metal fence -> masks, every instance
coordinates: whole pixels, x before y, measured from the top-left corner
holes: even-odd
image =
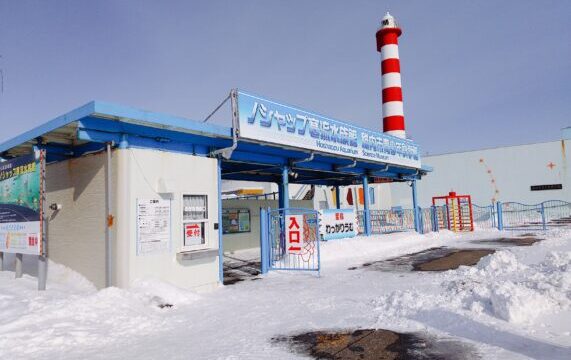
[[[438,231],[438,219],[437,210],[441,207],[433,207],[429,208],[421,208],[419,216],[421,233],[424,234],[435,231]]]
[[[269,265],[269,269],[274,270],[294,270],[315,271],[319,272],[320,267],[318,211],[307,209],[301,209],[289,208],[287,209],[277,209],[268,211],[268,228],[269,254],[270,260]],[[288,246],[288,242],[286,236],[292,231],[290,222],[293,217],[298,222],[300,234],[295,236],[300,240],[300,249],[293,251]]]
[[[548,227],[562,227],[571,226],[571,202],[569,202],[558,200],[551,200],[543,203],[546,223]]]
[[[542,209],[542,204],[529,205],[516,202],[508,202],[504,203],[500,203],[503,229],[507,230],[514,229],[544,229],[544,212]]]
[[[414,217],[414,213],[413,209],[400,209],[385,210],[369,210],[371,221],[371,233],[376,234],[383,234],[411,230],[415,230]],[[358,231],[360,234],[364,233],[364,211],[360,209],[357,213]],[[432,222],[430,218],[426,223],[432,228]],[[430,212],[430,209],[421,209],[421,211],[426,210]]]
[[[483,206],[472,204],[473,220],[475,229],[490,229],[497,228],[501,230],[544,230],[559,227],[571,227],[571,202],[553,200],[533,205],[514,202],[498,203],[491,205]],[[372,234],[383,234],[403,231],[414,230],[414,213],[412,209],[394,209],[390,210],[370,210]],[[426,208],[419,208],[419,228],[422,234],[443,229],[450,229],[447,207],[443,205]],[[364,233],[364,210],[357,211],[358,230],[360,234]]]
[[[514,202],[498,203],[498,228],[508,230],[536,230],[538,229],[545,230],[549,228],[571,226],[571,202],[556,200],[552,200],[536,204],[525,204]]]
[[[496,209],[495,205],[481,206],[474,204],[472,206],[473,216],[473,220],[475,229],[491,229],[497,227],[496,214]]]

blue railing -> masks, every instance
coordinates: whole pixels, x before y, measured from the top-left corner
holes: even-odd
[[[472,208],[474,227],[476,229],[524,230],[546,230],[550,228],[565,227],[571,227],[571,202],[556,200],[552,200],[533,205],[514,202],[498,202],[492,205],[484,206],[473,204]],[[414,211],[410,209],[395,208],[390,210],[370,210],[372,234],[383,234],[406,231],[415,230],[414,219]],[[419,232],[426,233],[443,229],[449,229],[448,213],[445,206],[434,206],[427,208],[419,208]],[[363,219],[364,210],[359,210],[357,216],[359,233],[363,233],[364,226]]]
[[[294,208],[289,208],[285,209],[261,209],[261,233],[262,273],[272,270],[291,270],[314,271],[319,273],[320,269],[319,228],[319,220],[318,211],[310,209]],[[290,217],[295,217],[299,219],[299,223],[295,222],[299,228],[296,237],[299,249],[288,248],[288,242],[286,238],[288,230],[292,231],[290,226],[287,222]]]
[[[559,200],[551,200],[536,204],[524,204],[516,202],[512,202],[498,203],[497,208],[499,229],[510,230],[544,230],[551,228],[571,226],[571,203]]]
[[[382,234],[406,231],[415,230],[414,213],[413,209],[394,208],[390,210],[369,210],[371,220],[372,234]],[[419,209],[419,219],[420,223],[419,227],[422,233],[432,231],[433,225],[433,219],[431,211],[431,208],[423,209]],[[359,210],[357,213],[357,218],[359,233],[364,233],[364,210]]]
[[[474,227],[477,229],[488,229],[497,228],[496,213],[496,209],[495,205],[481,206],[474,204],[473,203],[472,207]]]

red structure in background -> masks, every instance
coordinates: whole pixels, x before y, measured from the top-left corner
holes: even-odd
[[[432,205],[438,207],[437,209],[439,228],[447,228],[452,231],[458,232],[474,230],[472,204],[470,195],[459,195],[454,192],[449,192],[448,196],[437,196],[432,198]],[[442,209],[441,205],[446,205],[446,207]]]
[[[402,87],[398,39],[402,32],[394,17],[387,12],[381,22],[381,28],[376,32],[377,51],[381,53],[382,97],[383,131],[389,135],[395,136],[401,138],[406,138],[403,105]]]

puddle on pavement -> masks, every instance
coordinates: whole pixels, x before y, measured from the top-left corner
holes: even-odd
[[[476,265],[482,257],[489,255],[496,251],[492,249],[464,249],[460,250],[453,250],[449,253],[445,254],[444,256],[418,263],[413,265],[415,271],[443,271],[452,269],[456,269],[461,265],[470,266]]]
[[[247,280],[253,281],[254,280],[259,280],[260,270],[260,262],[256,261],[246,260],[225,256],[224,263],[224,274],[223,285],[233,285],[240,282]]]
[[[455,269],[463,265],[468,266],[472,266],[478,263],[481,258],[495,252],[495,249],[480,248],[478,249],[457,249],[442,247],[432,248],[420,252],[384,260],[366,263],[359,267],[351,267],[347,270],[355,270],[359,268],[364,268],[377,271],[443,271]]]
[[[473,243],[484,244],[496,245],[509,246],[530,246],[537,242],[544,240],[543,238],[539,238],[534,234],[522,234],[517,237],[511,238],[500,238],[494,239],[476,240],[472,241]]]
[[[432,359],[450,360],[463,359],[478,359],[475,350],[469,345],[456,340],[440,338],[418,334],[400,333],[382,329],[375,330],[365,329],[350,331],[330,332],[322,331],[302,333],[297,335],[280,337],[271,339],[275,342],[288,344],[294,352],[308,355],[316,359],[360,359],[367,360],[371,359],[402,360],[413,359],[417,360]]]

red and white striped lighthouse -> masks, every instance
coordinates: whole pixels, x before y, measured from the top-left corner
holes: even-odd
[[[382,97],[383,129],[385,133],[401,138],[406,138],[404,117],[399,55],[398,48],[398,38],[402,32],[396,22],[394,17],[388,13],[383,17],[381,27],[376,34],[377,50],[381,53]]]

